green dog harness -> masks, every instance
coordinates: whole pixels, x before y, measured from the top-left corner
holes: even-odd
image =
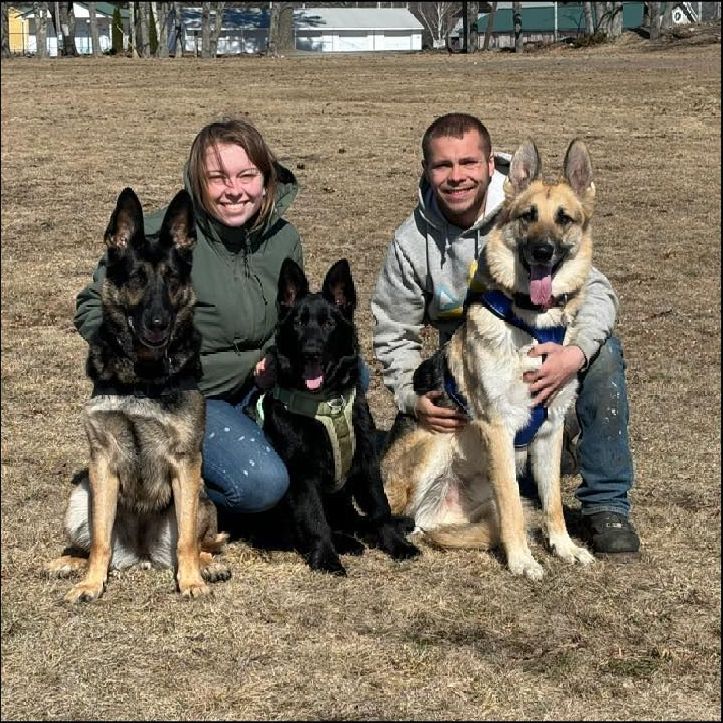
[[[333,395],[314,394],[296,390],[290,390],[274,386],[269,393],[287,408],[289,412],[316,419],[324,425],[332,449],[334,462],[334,483],[331,491],[336,492],[343,486],[345,478],[350,469],[356,446],[352,418],[352,413],[356,392],[355,387],[345,393]]]

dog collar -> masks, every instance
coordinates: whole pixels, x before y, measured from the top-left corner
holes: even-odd
[[[133,396],[139,398],[157,399],[183,391],[198,391],[198,383],[195,376],[187,374],[168,379],[168,382],[155,383],[139,381],[132,383],[124,383],[108,380],[98,380],[94,381],[91,397],[102,396]]]
[[[507,323],[523,330],[539,343],[553,342],[557,344],[563,344],[567,326],[562,325],[545,328],[538,328],[530,326],[513,313],[513,300],[500,291],[477,292],[469,290],[464,304],[465,312],[472,303],[479,303],[496,316]],[[527,425],[516,433],[513,445],[517,448],[524,448],[533,440],[537,432],[548,417],[548,410],[544,405],[539,404],[531,409],[531,418]],[[472,417],[467,401],[459,391],[455,381],[445,364],[444,385],[447,394],[468,416]],[[514,303],[518,303],[516,295]]]
[[[469,290],[464,303],[465,312],[472,303],[479,303],[500,319],[524,331],[540,343],[553,342],[559,344],[563,343],[566,331],[566,326],[562,325],[544,328],[532,327],[515,315],[512,309],[514,301],[501,291],[476,292]],[[536,311],[541,308],[532,306]],[[564,297],[556,297],[561,300]]]
[[[344,393],[324,394],[313,394],[298,390],[292,390],[274,386],[270,391],[272,396],[283,404],[290,412],[315,419],[324,425],[333,453],[335,471],[332,492],[338,491],[343,486],[345,478],[350,469],[356,446],[352,417],[353,405],[357,390],[353,388]]]

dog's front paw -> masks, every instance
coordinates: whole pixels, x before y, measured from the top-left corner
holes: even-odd
[[[211,591],[209,587],[203,580],[200,569],[192,573],[186,574],[177,573],[178,590],[183,598],[196,598],[207,594]]]
[[[340,554],[346,554],[358,556],[363,554],[365,547],[362,542],[361,542],[353,536],[342,532],[334,532],[332,537],[335,550]]]
[[[71,603],[86,602],[90,602],[97,599],[103,594],[105,587],[104,581],[89,581],[85,580],[73,586],[74,587],[65,595],[65,600]]]
[[[533,557],[529,552],[520,553],[512,555],[508,555],[508,569],[515,575],[523,575],[529,579],[537,581],[541,580],[544,575],[544,571],[542,567]]]
[[[573,564],[578,563],[584,565],[592,564],[595,560],[593,556],[588,550],[583,547],[576,545],[568,535],[554,537],[551,535],[549,541],[550,548],[554,555],[560,558],[568,564]]]
[[[49,575],[62,578],[67,577],[77,572],[86,570],[88,562],[87,558],[83,558],[70,555],[64,555],[45,564],[44,571]]]
[[[313,570],[327,573],[339,576],[346,576],[347,573],[338,556],[332,549],[321,547],[314,550],[310,555],[308,561],[309,567]]]
[[[392,524],[388,524],[379,529],[379,547],[387,554],[395,560],[411,559],[420,555],[420,550],[413,544],[405,539],[405,537],[398,531],[396,526]]]

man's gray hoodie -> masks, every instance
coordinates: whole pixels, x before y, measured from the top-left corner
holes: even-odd
[[[397,406],[404,413],[413,414],[416,402],[412,381],[413,373],[422,360],[422,329],[427,323],[438,330],[440,346],[448,341],[462,320],[464,300],[470,283],[477,270],[477,260],[486,242],[504,198],[503,184],[509,168],[510,154],[495,153],[495,169],[488,188],[484,212],[471,228],[464,230],[449,223],[439,210],[431,188],[423,175],[419,185],[418,204],[414,211],[396,230],[377,281],[371,304],[375,325],[373,339],[375,356],[382,364],[385,385],[393,392]],[[576,342],[589,362],[612,332],[617,314],[618,300],[607,278],[593,267],[588,279],[585,299],[575,321],[578,332]]]

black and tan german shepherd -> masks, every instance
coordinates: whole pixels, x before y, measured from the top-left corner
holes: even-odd
[[[281,504],[280,513],[290,521],[296,544],[312,569],[339,575],[347,574],[338,553],[361,554],[366,543],[379,548],[394,559],[401,560],[419,555],[419,550],[405,539],[404,532],[412,529],[412,520],[393,517],[383,489],[375,443],[375,427],[360,377],[360,352],[353,315],[356,304],[356,293],[348,262],[342,258],[327,271],[321,293],[310,293],[308,280],[298,265],[288,257],[281,266],[278,290],[280,314],[272,360],[276,375],[276,386],[263,397],[264,432],[286,464],[290,477],[290,486]]]
[[[90,601],[103,594],[109,570],[137,565],[176,568],[180,594],[193,597],[209,592],[206,582],[227,579],[231,573],[210,555],[222,548],[227,535],[217,533],[216,509],[205,494],[201,473],[201,453],[205,422],[205,403],[197,384],[200,373],[200,337],[193,325],[194,295],[190,280],[195,231],[191,198],[185,190],[178,193],[168,207],[158,239],[145,237],[141,204],[132,189],[126,188],[119,196],[106,231],[107,267],[101,294],[103,321],[95,338],[91,341],[86,370],[94,385],[92,396],[85,406],[83,420],[90,448],[89,474],[72,490],[63,526],[71,549],[48,565],[49,571],[61,576],[85,569],[85,577],[65,596],[69,602]]]

